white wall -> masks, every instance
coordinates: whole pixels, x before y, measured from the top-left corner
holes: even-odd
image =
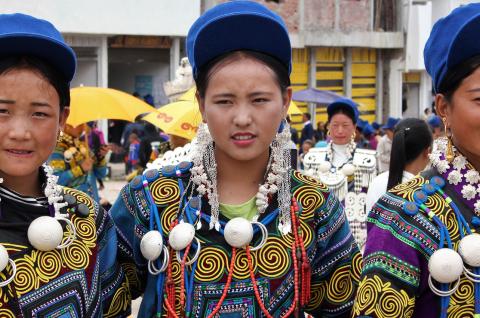
[[[190,25],[200,16],[200,0],[77,0],[0,0],[0,12],[5,13],[21,12],[45,19],[53,23],[62,33],[98,34],[149,35],[178,36],[186,36]]]
[[[163,87],[163,82],[170,80],[169,50],[151,49],[109,49],[109,72],[108,77],[109,87],[121,90],[130,93],[135,92],[135,76],[152,76],[152,94],[155,100],[156,105],[163,104],[168,101],[164,94]]]

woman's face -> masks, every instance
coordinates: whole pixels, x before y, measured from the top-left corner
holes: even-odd
[[[478,68],[472,74],[464,79],[452,96],[450,103],[447,102],[444,97],[440,94],[436,96],[436,103],[439,115],[446,120],[447,127],[451,128],[453,142],[468,159],[479,169],[480,157],[480,68]]]
[[[349,143],[351,139],[355,132],[355,126],[351,118],[346,115],[342,113],[338,113],[332,116],[330,121],[329,126],[330,135],[334,144],[343,145]]]
[[[48,159],[55,146],[60,127],[64,125],[68,114],[68,108],[60,113],[59,96],[53,86],[36,71],[25,69],[14,69],[0,75],[0,177],[6,178],[37,177],[39,167]]]
[[[281,121],[286,115],[291,96],[290,88],[286,94],[282,94],[273,71],[264,64],[252,58],[244,57],[234,61],[229,61],[215,69],[210,78],[205,94],[205,98],[199,102],[203,120],[207,123],[212,136],[215,142],[217,156],[222,155],[238,161],[248,161],[257,159],[262,156],[268,155],[269,146],[276,134]]]

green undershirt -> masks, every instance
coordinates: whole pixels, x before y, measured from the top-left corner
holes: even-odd
[[[225,204],[221,203],[219,204],[220,212],[223,216],[229,219],[232,219],[236,217],[242,217],[250,221],[251,221],[257,212],[256,202],[256,198],[255,196],[246,202],[241,204]]]

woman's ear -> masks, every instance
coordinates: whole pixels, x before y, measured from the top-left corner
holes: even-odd
[[[62,131],[65,129],[66,122],[68,118],[70,112],[70,108],[68,107],[64,107],[63,110],[61,110],[59,118],[59,126]]]
[[[198,91],[196,91],[195,97],[199,106],[199,109],[202,117],[202,121],[203,123],[207,123],[205,113],[205,99],[201,97]]]
[[[435,105],[436,113],[442,118],[446,118],[447,116],[447,110],[449,103],[446,98],[443,94],[436,94],[435,97]]]
[[[282,118],[284,118],[287,116],[289,107],[291,102],[292,94],[292,88],[290,87],[289,86],[284,94],[282,94],[283,102],[283,107],[282,112],[283,110]]]

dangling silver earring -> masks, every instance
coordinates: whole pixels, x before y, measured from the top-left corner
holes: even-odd
[[[211,210],[210,229],[214,228],[218,231],[220,230],[219,215],[219,205],[217,187],[217,167],[215,159],[214,146],[213,139],[209,131],[207,124],[201,123],[198,128],[197,135],[192,143],[192,161],[194,165],[191,170],[192,174],[192,180],[197,186],[197,191],[202,195],[207,195]]]
[[[272,163],[271,168],[275,175],[283,179],[279,186],[277,198],[278,198],[278,205],[280,209],[280,218],[278,227],[283,234],[290,232],[292,224],[291,225],[290,206],[291,199],[290,188],[290,178],[291,162],[290,143],[291,137],[290,126],[286,120],[283,120],[281,126],[281,131],[278,131],[271,145],[271,149]]]

